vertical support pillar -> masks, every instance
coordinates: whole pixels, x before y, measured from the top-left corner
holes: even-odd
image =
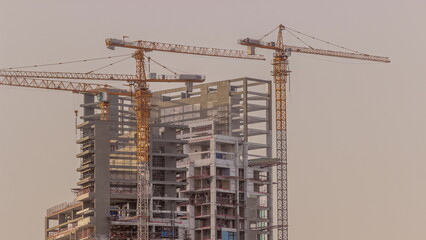
[[[211,181],[210,190],[211,198],[210,196],[211,208],[210,210],[211,214],[210,218],[211,232],[211,239],[218,239],[217,232],[217,220],[216,222],[217,216],[217,187],[216,182],[217,178],[216,167],[216,141],[213,137],[210,141],[210,175],[212,176]]]
[[[235,203],[234,201],[235,207],[235,219],[236,227],[237,231],[235,240],[240,240],[240,229],[241,231],[240,224],[240,216],[239,191],[240,191],[239,186],[239,171],[238,164],[240,155],[239,154],[239,146],[240,142],[236,140],[234,147],[234,153],[235,151],[234,160],[235,182]]]
[[[244,135],[243,137],[245,142],[249,142],[248,137],[248,83],[247,78],[244,78],[243,83],[243,89],[244,87],[243,94],[243,111],[244,123],[243,127]]]
[[[49,221],[47,217],[45,217],[45,232],[44,230],[45,235],[45,239],[46,239],[48,238],[48,234],[47,229],[51,228],[49,226]]]
[[[94,160],[95,168],[94,166],[95,192],[94,205],[96,221],[95,222],[95,233],[96,239],[108,239],[110,228],[109,216],[110,214],[110,169],[109,165],[110,145],[110,121],[97,121],[95,125],[95,143],[94,150],[95,148]]]
[[[272,105],[273,107],[272,100],[272,84],[268,83],[266,86],[266,90],[268,94],[270,97],[266,100],[267,110],[267,114],[266,131],[267,129],[268,133],[266,136],[266,141],[268,148],[267,146],[266,154],[267,158],[273,158],[273,151],[272,130],[273,126]],[[272,209],[274,201],[272,197],[267,199],[268,213],[269,225],[271,226],[273,222],[274,218],[274,215]],[[271,166],[271,171],[268,172],[268,193],[273,193],[274,191],[272,181],[273,183],[273,173],[272,168]],[[274,238],[273,234],[273,230],[271,230],[268,234],[268,239],[272,239]]]
[[[244,191],[244,214],[245,218],[244,229],[250,229],[250,223],[249,212],[250,206],[247,205],[248,195],[247,196],[248,188],[248,182],[246,179],[244,182],[245,193]],[[245,140],[242,145],[242,154],[244,170],[244,178],[247,179],[249,178],[248,173],[248,144]],[[248,239],[248,240],[252,239],[256,239],[256,233],[250,230],[244,232],[244,239]]]

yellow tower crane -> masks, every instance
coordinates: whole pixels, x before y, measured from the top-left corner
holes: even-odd
[[[144,193],[148,194],[148,165],[146,164],[148,160],[148,142],[149,100],[151,95],[147,87],[147,82],[183,82],[187,83],[200,82],[204,81],[205,77],[200,75],[195,79],[186,79],[183,77],[192,76],[187,74],[183,76],[176,75],[162,79],[146,79],[143,64],[143,56],[135,55],[139,68],[137,71],[138,75],[114,74],[110,74],[58,72],[22,71],[0,70],[0,85],[19,87],[66,91],[76,93],[90,93],[99,97],[101,114],[100,119],[104,121],[109,119],[109,95],[133,96],[132,93],[123,89],[115,88],[106,84],[99,84],[76,82],[71,82],[60,80],[47,80],[50,79],[78,79],[93,80],[116,81],[126,81],[131,83],[136,89],[136,103],[135,110],[137,118],[137,150],[138,162],[144,164],[138,164],[138,196],[141,188]],[[142,199],[138,198],[138,216],[139,222],[148,223],[148,195],[142,195],[147,197]],[[178,77],[176,79],[171,77]]]
[[[106,43],[107,47],[113,50],[115,47],[119,47],[136,49],[134,56],[136,60],[136,74],[138,81],[135,82],[135,106],[137,121],[137,165],[138,169],[137,188],[137,216],[139,216],[138,225],[137,240],[149,240],[149,227],[148,223],[149,219],[149,208],[148,204],[149,198],[149,186],[148,182],[149,178],[148,165],[148,139],[149,127],[148,123],[150,110],[149,105],[151,94],[146,83],[146,79],[144,57],[146,52],[155,51],[208,56],[232,58],[259,60],[265,60],[263,56],[259,55],[248,55],[243,51],[191,46],[156,42],[144,41],[141,40],[132,42],[128,42],[123,39],[106,39]]]
[[[318,49],[310,47],[302,47],[285,45],[283,41],[283,36],[282,31],[286,29],[284,25],[279,25],[276,29],[278,28],[278,36],[276,42],[266,42],[256,39],[245,38],[238,40],[239,44],[247,46],[249,53],[254,54],[256,48],[261,48],[274,50],[273,61],[272,60],[273,70],[272,74],[274,79],[275,93],[276,127],[276,156],[279,160],[277,167],[277,225],[272,226],[268,229],[277,228],[277,240],[288,240],[288,214],[287,169],[287,137],[286,94],[286,85],[289,74],[288,65],[288,59],[293,52],[326,56],[355,59],[388,63],[390,62],[389,58],[364,54],[356,51],[346,52]],[[338,46],[343,49],[350,50],[346,48]]]
[[[136,75],[118,74],[83,73],[61,72],[20,71],[4,70],[0,70],[0,76],[4,77],[0,85],[7,85],[25,87],[30,87],[79,92],[90,92],[96,94],[105,94],[112,93],[108,89],[109,85],[90,84],[49,80],[44,79],[77,79],[92,80],[115,81],[124,81],[129,83],[134,87],[135,97],[135,109],[137,121],[137,127],[136,131],[137,139],[137,209],[138,227],[137,240],[148,240],[149,238],[149,185],[148,157],[149,135],[149,118],[150,108],[149,106],[151,94],[148,88],[147,82],[184,82],[190,85],[194,82],[204,82],[204,78],[194,78],[183,75],[175,79],[147,79],[145,69],[145,53],[152,51],[159,51],[186,54],[254,60],[266,60],[262,55],[248,55],[245,51],[191,46],[156,42],[140,41],[128,42],[120,39],[106,39],[106,44],[108,48],[113,49],[117,47],[132,48],[136,50],[133,56],[136,61]],[[107,99],[100,102],[101,114],[101,120],[108,120],[109,101]],[[86,91],[80,90],[80,88],[86,88],[92,91]]]

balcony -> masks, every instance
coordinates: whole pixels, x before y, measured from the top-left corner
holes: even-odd
[[[234,160],[235,158],[235,153],[229,152],[216,151],[215,153],[215,157],[216,159],[229,160]]]
[[[236,216],[232,214],[219,214],[218,212],[217,217],[217,218],[226,219],[232,219],[232,220],[236,218]]]
[[[94,199],[95,195],[95,194],[96,193],[88,191],[90,192],[78,193],[76,199],[78,201],[80,201],[90,200]]]
[[[152,154],[152,156],[165,157],[169,157],[184,158],[188,156],[186,154],[176,153],[168,153],[160,151],[153,151]]]
[[[216,201],[218,204],[231,205],[236,205],[236,200],[229,197],[217,197]]]
[[[136,199],[137,197],[137,189],[135,188],[131,188],[133,189],[110,189],[111,198],[114,199]]]
[[[82,144],[90,140],[94,139],[94,135],[88,135],[86,136],[85,136],[81,138],[76,141],[77,144]]]
[[[88,176],[84,178],[81,178],[81,180],[77,182],[77,185],[81,186],[90,182],[93,182],[94,180],[93,176]]]
[[[80,129],[85,127],[89,127],[90,126],[90,122],[88,121],[86,121],[76,126],[77,129]]]
[[[79,227],[78,227],[76,223],[75,223],[70,226],[70,227],[57,230],[59,231],[53,232],[49,232],[48,235],[47,239],[50,240],[60,239],[61,238],[69,235],[76,232]]]
[[[210,229],[211,226],[210,221],[206,220],[202,220],[200,221],[196,221],[195,224],[195,230]]]
[[[93,226],[94,224],[94,219],[96,218],[92,217],[88,217],[84,218],[78,221],[78,227],[89,226]]]
[[[188,154],[190,158],[192,161],[197,160],[211,159],[210,158],[210,151],[205,151],[201,152],[196,152],[190,153]]]
[[[95,209],[93,208],[87,208],[83,209],[77,212],[77,215],[86,215],[94,213]]]
[[[55,213],[59,212],[65,209],[70,208],[76,207],[82,204],[76,201],[72,201],[74,202],[65,202],[54,206],[47,209],[47,215],[51,215]]]
[[[77,239],[81,240],[92,239],[93,236],[94,238],[94,233],[92,229],[88,228],[86,229],[82,229],[79,231],[78,231],[77,235]]]
[[[194,199],[194,204],[200,204],[209,203],[210,205],[210,197],[206,196],[195,196]]]
[[[94,149],[92,148],[89,149],[84,151],[76,155],[77,158],[81,158],[86,156],[90,154],[94,154]]]

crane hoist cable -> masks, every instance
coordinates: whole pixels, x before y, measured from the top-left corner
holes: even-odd
[[[257,40],[262,40],[266,37],[268,36],[275,31],[275,30],[279,28],[279,27],[280,26],[276,27],[272,30],[264,35],[259,39]]]
[[[85,74],[89,74],[102,69],[109,67],[116,64],[124,61],[128,59],[132,58],[132,56],[129,56],[125,58],[114,62],[104,66],[88,72]]]
[[[152,58],[152,57],[148,57],[148,62],[149,64],[151,60],[153,62],[165,69],[172,73],[176,76],[179,75],[178,73],[174,71],[170,68],[162,64]]]
[[[293,33],[290,31],[286,31],[296,38],[301,42],[307,46],[312,49],[314,49],[314,48],[304,41],[297,36]]]
[[[285,30],[290,33],[290,31],[295,32],[297,33],[313,39],[327,44],[331,45],[335,47],[349,51],[360,54],[366,54],[361,52],[360,52],[356,50],[351,49],[335,44],[328,41],[324,40],[318,38],[301,32],[288,27],[286,27]]]
[[[287,32],[296,38],[307,46],[312,49],[314,49],[314,48],[293,33],[297,33],[302,35],[313,39],[327,44],[331,45],[335,47],[349,51],[360,54],[366,54],[359,51],[344,47],[340,45],[324,40],[299,31],[288,27],[286,25],[285,29]],[[275,28],[257,40],[262,40],[266,37],[268,36],[275,31],[278,27]]]

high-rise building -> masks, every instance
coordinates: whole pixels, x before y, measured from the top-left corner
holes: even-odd
[[[269,81],[247,78],[237,79],[199,85],[194,87],[192,92],[186,92],[186,88],[159,91],[153,94],[153,103],[156,107],[155,117],[163,123],[172,123],[188,126],[177,134],[177,138],[189,141],[183,146],[183,151],[188,157],[178,161],[178,166],[187,169],[185,175],[179,176],[179,180],[188,183],[179,190],[179,197],[190,198],[189,202],[180,206],[181,211],[185,211],[189,224],[191,238],[196,240],[205,239],[271,239],[271,234],[268,230],[272,223],[272,193],[271,168],[261,164],[263,159],[270,159],[272,154],[272,142],[271,129],[272,125],[271,108],[271,86]]]
[[[270,228],[272,224],[272,169],[267,163],[272,156],[272,138],[271,85],[269,81],[247,78],[236,79],[197,85],[190,91],[186,88],[178,88],[153,93],[150,127],[149,165],[151,194],[149,203],[150,221],[150,239],[272,239]],[[77,156],[81,164],[77,170],[82,175],[77,183],[75,200],[71,203],[61,204],[49,209],[46,218],[46,239],[52,240],[93,239],[135,239],[137,223],[136,210],[136,180],[135,115],[132,108],[132,99],[128,97],[110,96],[109,120],[101,122],[99,114],[99,103],[92,95],[84,95],[84,114],[81,118],[84,122],[77,126],[82,136],[77,142],[81,147],[81,152]]]

